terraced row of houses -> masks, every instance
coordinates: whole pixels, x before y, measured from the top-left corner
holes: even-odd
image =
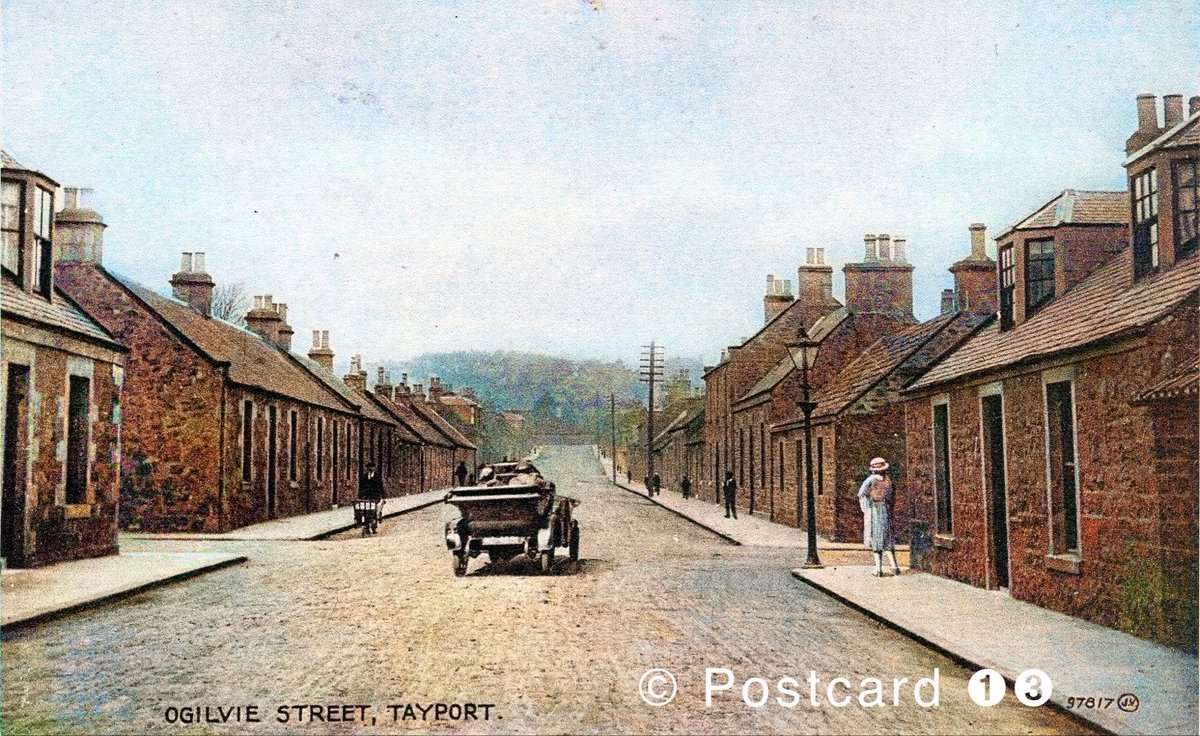
[[[352,358],[348,374],[336,377],[328,331],[316,329],[306,356],[293,351],[287,306],[268,295],[255,296],[243,327],[213,315],[214,286],[202,252],[183,253],[180,270],[169,278],[170,296],[108,269],[103,262],[104,218],[81,202],[80,190],[66,189],[64,206],[57,206],[58,183],[3,154],[3,271],[2,276],[4,476],[1,538],[5,566],[32,566],[116,552],[119,529],[153,532],[222,532],[257,522],[329,509],[352,502],[369,471],[381,480],[385,497],[452,485],[457,465],[475,468],[477,403],[434,382],[430,393],[403,380],[395,386],[381,369],[370,390],[360,356]]]
[[[920,323],[912,313],[912,273],[903,239],[867,234],[862,262],[844,264],[845,298],[832,295],[832,269],[820,248],[808,248],[796,285],[769,277],[762,328],[705,369],[702,409],[676,402],[663,409],[654,448],[663,483],[676,488],[686,473],[700,497],[715,502],[726,470],[735,474],[739,507],[777,522],[803,525],[805,456],[812,452],[818,534],[838,542],[861,539],[862,519],[856,495],[870,458],[883,455],[896,471],[896,529],[911,548],[914,567],[1169,644],[1194,648],[1197,634],[1198,373],[1200,285],[1200,97],[1193,97],[1185,116],[1182,95],[1165,96],[1160,120],[1155,95],[1137,98],[1137,128],[1125,144],[1126,191],[1063,190],[995,237],[996,259],[989,256],[985,225],[970,225],[969,249],[949,268],[954,286],[942,292],[940,315]],[[802,328],[821,348],[809,375],[814,409],[811,449],[804,446],[799,374],[787,350]]]

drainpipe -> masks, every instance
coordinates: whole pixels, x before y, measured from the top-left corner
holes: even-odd
[[[222,387],[219,414],[220,418],[219,427],[219,451],[218,488],[218,532],[225,532],[226,478],[226,456],[227,450],[225,440],[226,434],[227,400],[229,381],[229,364],[225,363],[221,366],[222,378]]]

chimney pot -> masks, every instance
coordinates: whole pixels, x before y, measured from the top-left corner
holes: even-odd
[[[1180,94],[1172,94],[1163,96],[1164,122],[1165,128],[1170,128],[1182,122],[1183,118],[1183,96]]]
[[[891,238],[889,234],[884,233],[878,235],[877,242],[878,259],[882,262],[890,262],[892,259],[891,246],[890,242]]]
[[[205,252],[195,252],[193,255],[193,259],[192,268],[195,273],[206,273],[205,262]]]
[[[825,265],[825,247],[819,247],[815,249],[816,265]]]
[[[1194,96],[1189,99],[1189,116],[1195,114],[1200,111],[1200,96]]]
[[[901,263],[906,263],[906,245],[907,241],[905,237],[901,236],[897,236],[893,241],[892,252],[892,258],[894,262]]]
[[[1154,94],[1146,93],[1137,95],[1137,106],[1138,132],[1152,132],[1158,129],[1158,125],[1156,105],[1157,98]]]
[[[983,223],[972,223],[969,227],[971,246],[970,260],[986,260],[986,225]]]
[[[181,273],[188,273],[192,272],[193,256],[193,252],[183,252],[182,254],[180,270]]]
[[[944,315],[955,311],[955,294],[954,289],[942,289],[941,298],[940,313]]]
[[[865,262],[874,262],[879,260],[877,245],[877,237],[873,234],[866,234],[864,237],[865,253]]]

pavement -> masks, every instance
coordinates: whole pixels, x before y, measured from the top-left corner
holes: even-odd
[[[3,570],[0,627],[6,631],[62,616],[136,594],[153,587],[164,585],[245,561],[247,557],[236,553],[197,551],[178,542],[268,542],[320,540],[354,529],[353,506],[347,506],[328,511],[273,520],[241,528],[224,534],[153,533],[121,533],[120,540],[122,548],[133,547],[136,551],[98,558],[70,561],[39,568]],[[408,496],[387,499],[383,511],[384,520],[443,502],[445,490],[439,489]]]
[[[723,505],[692,497],[685,500],[680,492],[666,489],[654,497],[648,496],[644,484],[636,481],[628,482],[618,473],[617,487],[644,497],[651,502],[687,519],[734,544],[757,547],[807,549],[807,534],[802,530],[755,515],[741,512],[737,519],[725,518]],[[834,542],[818,535],[818,553],[831,553],[839,562],[845,562],[849,556],[866,564],[871,563],[871,554],[862,544]],[[908,566],[908,545],[898,545],[897,550],[898,559],[902,567]],[[604,458],[602,462],[608,478],[612,477],[610,460]]]
[[[72,613],[146,590],[246,561],[246,557],[237,554],[209,552],[134,552],[89,559],[65,562],[38,568],[4,570],[0,577],[0,628],[7,631]]]
[[[1051,702],[1076,717],[1116,734],[1195,734],[1197,730],[1197,656],[1014,599],[1001,591],[990,591],[926,573],[909,573],[897,577],[873,578],[866,567],[847,565],[793,570],[791,574],[848,605],[974,669],[988,668],[998,671],[1011,685],[1021,673],[1034,667],[1046,673],[1053,684]],[[1068,698],[1117,698],[1131,692],[1140,701],[1134,713],[1124,711],[1114,703],[1103,709],[1069,708]]]
[[[354,516],[352,504],[331,510],[271,520],[223,533],[188,533],[184,532],[156,533],[127,532],[121,534],[121,539],[144,540],[264,541],[310,541],[322,539],[354,528]],[[389,518],[443,502],[447,489],[436,489],[421,493],[387,499],[383,509],[383,519]]]

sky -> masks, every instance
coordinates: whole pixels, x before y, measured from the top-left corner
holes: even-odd
[[[793,279],[806,247],[824,246],[841,296],[841,264],[862,260],[864,232],[906,235],[918,318],[935,316],[950,264],[969,252],[968,224],[983,221],[993,236],[1065,189],[1124,189],[1123,143],[1134,127],[1137,93],[1200,95],[1200,5],[1196,2],[664,2],[660,0],[527,0],[520,2],[54,2],[3,0],[2,147],[18,160],[68,186],[94,187],[93,205],[106,219],[105,266],[163,291],[183,251],[204,251],[213,278],[287,303],[298,349],[306,349],[311,328],[329,329],[334,352],[375,361],[457,349],[519,349],[578,357],[636,361],[641,345],[656,339],[669,353],[715,362],[722,349],[759,329],[766,274]]]

